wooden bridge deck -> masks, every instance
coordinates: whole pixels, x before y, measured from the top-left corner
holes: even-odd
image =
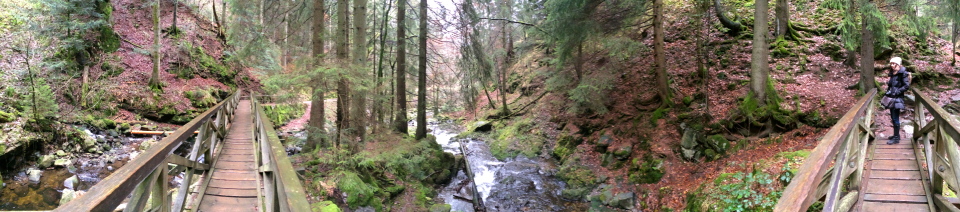
[[[241,100],[236,110],[233,123],[219,151],[213,164],[213,172],[204,177],[207,182],[200,201],[198,211],[227,211],[234,212],[258,210],[258,194],[261,187],[257,180],[258,173],[255,164],[255,155],[253,135],[254,124],[252,118],[252,112],[249,100]]]
[[[861,211],[879,212],[892,211],[909,211],[914,212],[929,211],[927,199],[922,183],[928,183],[929,179],[924,179],[922,170],[918,165],[913,147],[910,140],[902,140],[900,144],[886,145],[887,138],[877,138],[871,145],[872,150],[864,177],[865,189],[861,197]]]

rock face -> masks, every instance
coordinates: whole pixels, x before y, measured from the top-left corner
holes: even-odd
[[[699,135],[695,130],[687,128],[689,129],[685,129],[682,137],[681,144],[682,155],[684,159],[689,160],[693,160],[700,156],[700,152],[697,151],[696,148],[698,145],[697,139]]]
[[[635,193],[627,191],[622,191],[619,193],[615,193],[610,185],[605,184],[600,186],[600,190],[598,194],[592,195],[589,198],[591,205],[591,211],[603,211],[604,206],[621,209],[631,210],[635,208]]]
[[[28,171],[27,169],[28,180],[33,183],[39,183],[42,175],[42,170],[33,169],[29,169]]]
[[[55,156],[53,155],[42,155],[38,163],[39,168],[46,168],[52,166],[54,162],[55,158]]]
[[[487,132],[491,131],[493,126],[491,122],[483,121],[477,121],[471,126],[474,126],[473,131],[476,132]]]

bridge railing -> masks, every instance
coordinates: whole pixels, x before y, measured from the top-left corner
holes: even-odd
[[[918,144],[922,144],[927,168],[926,178],[931,180],[929,185],[924,185],[927,190],[928,199],[932,201],[940,211],[960,211],[957,207],[943,196],[944,189],[952,190],[956,193],[960,187],[960,168],[956,167],[960,164],[960,145],[956,142],[960,141],[960,123],[935,102],[915,88],[911,88],[916,97],[915,118],[916,127],[913,133],[913,138]],[[931,121],[927,121],[927,111],[932,119]],[[943,188],[945,182],[949,187]]]
[[[267,117],[261,104],[256,98],[251,98],[252,107],[255,112],[254,119],[255,127],[254,132],[256,154],[257,156],[256,160],[259,171],[259,178],[264,186],[263,205],[266,211],[310,211],[309,204],[306,198],[306,194],[297,174],[292,165],[286,153],[286,149],[280,141],[271,122]]]
[[[857,101],[852,107],[828,132],[819,142],[817,146],[804,161],[796,175],[786,188],[773,211],[807,211],[810,205],[821,198],[825,198],[823,211],[847,211],[857,199],[859,192],[868,142],[873,135],[869,127],[872,122],[872,115],[874,111],[873,103],[877,90],[873,89]],[[848,192],[842,196],[845,185]]]
[[[108,176],[92,187],[83,195],[59,207],[53,211],[113,211],[130,196],[124,211],[181,211],[189,193],[189,188],[194,174],[201,173],[210,168],[209,162],[213,161],[211,153],[218,147],[228,131],[228,126],[240,99],[239,90],[228,98],[209,109],[151,147]],[[191,151],[186,158],[172,153],[199,128],[199,133]],[[186,174],[175,197],[171,199],[168,186],[171,176],[178,175],[182,172]],[[170,164],[176,165],[174,169],[170,169]],[[148,200],[150,208],[146,208]],[[198,160],[202,154],[202,160]]]

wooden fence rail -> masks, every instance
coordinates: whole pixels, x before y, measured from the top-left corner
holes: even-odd
[[[257,98],[251,98],[252,107],[255,111],[254,122],[256,125],[254,129],[255,133],[254,135],[258,159],[256,159],[264,189],[263,205],[266,211],[310,211],[309,204],[299,178],[286,154],[286,149],[280,141],[274,129],[274,127],[267,117]]]
[[[238,90],[227,99],[209,109],[170,135],[160,141],[89,189],[85,194],[55,209],[54,211],[113,211],[131,195],[125,211],[181,211],[188,194],[193,175],[209,169],[209,162],[213,161],[212,152],[225,136],[238,103],[242,92]],[[186,158],[171,153],[185,141],[192,136],[198,130],[197,138],[191,152]],[[173,199],[167,185],[170,181],[170,176],[178,175],[182,172],[186,175]],[[176,165],[171,170],[170,164]],[[146,209],[148,200],[150,207]],[[200,160],[201,153],[204,157]]]
[[[823,211],[846,211],[856,199],[859,192],[868,142],[873,135],[869,127],[872,123],[873,103],[877,90],[873,89],[855,103],[852,107],[828,132],[819,142],[817,146],[804,161],[797,174],[784,191],[773,211],[779,212],[794,211],[805,211],[816,201],[826,196]],[[848,192],[842,196],[845,185]],[[849,184],[844,182],[850,180]]]
[[[960,188],[960,170],[954,162],[960,161],[960,145],[956,142],[960,141],[960,125],[956,119],[928,97],[920,92],[915,88],[911,88],[916,97],[915,121],[917,125],[913,133],[913,139],[923,145],[927,170],[927,179],[931,179],[929,185],[925,185],[928,189],[927,195],[940,211],[960,211],[957,207],[942,195],[945,188],[957,193]],[[926,111],[933,118],[928,124]],[[949,187],[943,188],[945,182]]]

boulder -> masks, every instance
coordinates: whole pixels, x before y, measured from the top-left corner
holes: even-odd
[[[620,145],[615,147],[613,153],[613,154],[616,158],[620,160],[624,160],[628,158],[631,155],[632,151],[632,147],[633,147],[631,143],[625,143],[627,144]]]
[[[78,177],[75,175],[71,177],[66,179],[64,182],[64,187],[68,189],[76,189],[76,187],[79,183]]]
[[[53,155],[44,155],[42,156],[41,156],[39,161],[38,164],[39,168],[46,168],[52,166],[54,162],[55,158],[55,156]]]
[[[449,212],[452,210],[452,206],[449,204],[434,204],[436,205],[432,205],[429,209],[430,212]]]
[[[85,150],[86,149],[93,147],[97,144],[97,141],[93,138],[88,136],[83,138],[83,142],[82,146]]]
[[[35,183],[39,183],[42,175],[42,170],[33,169],[29,169],[28,171],[27,169],[28,180],[31,182]]]
[[[144,141],[140,143],[139,149],[144,151],[148,149],[157,142],[157,141],[153,139],[149,139],[149,140]]]
[[[72,189],[71,189],[67,188],[69,189],[64,189],[60,200],[58,204],[63,205],[71,201],[77,197],[77,193]]]
[[[473,131],[476,132],[487,132],[491,131],[493,126],[491,122],[485,121],[477,121],[472,125],[473,127]]]
[[[949,99],[953,102],[960,102],[960,94],[957,94],[953,96]]]
[[[603,203],[612,207],[624,209],[633,209],[635,204],[634,201],[636,195],[632,192],[623,192],[625,193],[620,193],[612,196]]]
[[[612,133],[610,131],[606,131],[595,144],[598,151],[601,152],[606,152],[607,147],[609,147],[613,142],[614,141]]]
[[[698,144],[697,139],[700,135],[694,130],[689,128],[684,130],[684,133],[681,139],[681,147],[685,148],[686,149],[694,149],[697,145]]]
[[[68,155],[67,154],[65,151],[61,150],[57,150],[55,154],[59,157],[63,157]]]
[[[53,165],[57,167],[66,167],[72,164],[72,161],[69,159],[63,158],[55,160]]]

